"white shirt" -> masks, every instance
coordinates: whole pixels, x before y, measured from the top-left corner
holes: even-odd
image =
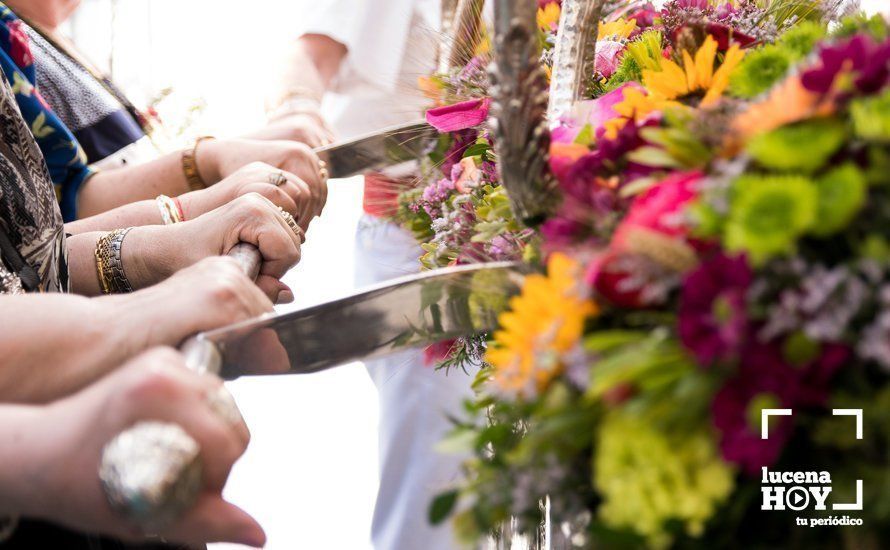
[[[440,0],[319,0],[306,9],[307,19],[299,34],[320,34],[328,36],[345,45],[348,51],[331,91],[325,98],[324,113],[341,138],[374,131],[385,127],[418,119],[430,104],[418,87],[418,79],[435,71],[441,13]]]

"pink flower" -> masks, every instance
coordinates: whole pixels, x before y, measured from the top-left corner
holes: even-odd
[[[624,51],[625,47],[621,42],[607,40],[603,40],[596,43],[595,66],[595,70],[605,78],[611,77],[617,69],[620,61],[620,54]]]
[[[624,90],[629,87],[643,89],[640,85],[632,82],[624,85],[594,100],[583,101],[579,103],[573,114],[562,119],[559,126],[552,131],[551,137],[554,142],[561,143],[571,143],[575,141],[584,127],[590,125],[595,136],[604,128],[605,123],[620,116],[614,109],[616,105],[624,101]]]
[[[481,99],[475,99],[437,108],[431,109],[426,112],[426,121],[441,133],[449,133],[468,129],[479,125],[487,119],[490,103],[489,97]]]
[[[627,215],[616,230],[612,244],[619,247],[623,246],[629,232],[636,228],[642,228],[656,231],[670,237],[685,237],[688,232],[684,217],[685,206],[697,196],[696,186],[703,176],[699,171],[674,173],[639,196],[633,202]]]
[[[20,20],[16,20],[8,23],[10,43],[10,53],[13,60],[21,69],[32,65],[34,61],[33,56],[30,49],[29,40]]]

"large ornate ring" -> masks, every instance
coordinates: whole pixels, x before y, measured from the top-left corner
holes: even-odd
[[[284,173],[280,171],[269,174],[269,182],[277,187],[283,186],[288,183],[288,180]]]
[[[104,447],[98,472],[107,500],[114,511],[137,526],[145,533],[153,533],[161,531],[177,521],[185,511],[191,508],[200,492],[202,480],[202,465],[200,459],[200,445],[177,424],[152,421],[139,423],[116,436]]]
[[[208,405],[213,412],[226,423],[232,425],[236,425],[244,421],[234,398],[224,385],[221,385],[208,391],[206,397]]]
[[[297,223],[294,217],[289,213],[282,208],[278,207],[279,212],[286,222],[289,227],[293,232],[296,235],[300,238],[302,243],[305,239],[304,232]]]

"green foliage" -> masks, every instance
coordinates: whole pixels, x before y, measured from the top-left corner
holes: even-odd
[[[627,157],[631,160],[648,166],[661,167],[686,168],[688,169],[704,167],[710,161],[712,154],[711,150],[695,137],[684,125],[672,125],[668,127],[657,127],[645,128],[641,130],[642,137],[656,146],[647,146],[639,148]]]
[[[430,506],[428,517],[430,524],[437,525],[443,522],[452,512],[457,502],[458,496],[458,492],[454,490],[437,495]]]
[[[639,82],[642,77],[641,69],[637,62],[632,55],[624,54],[616,70],[605,85],[605,92],[612,91],[629,82]]]
[[[764,168],[780,171],[797,171],[812,173],[824,166],[831,156],[839,150],[846,140],[847,134],[844,124],[835,119],[817,119],[783,127],[758,135],[751,139],[746,148],[747,152]]]

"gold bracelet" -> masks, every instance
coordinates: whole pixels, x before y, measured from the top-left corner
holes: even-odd
[[[169,225],[179,223],[183,221],[180,210],[175,201],[175,200],[165,195],[159,195],[156,199],[157,206],[161,214],[164,225]]]
[[[98,240],[95,251],[96,266],[101,289],[104,294],[133,292],[133,289],[124,271],[121,257],[123,240],[133,227],[122,229],[118,229],[104,235]]]
[[[183,150],[182,155],[182,165],[183,171],[189,186],[190,190],[200,190],[208,187],[207,183],[202,177],[198,169],[197,156],[197,150],[202,141],[216,139],[212,136],[202,136],[196,140],[194,146],[190,149]]]

